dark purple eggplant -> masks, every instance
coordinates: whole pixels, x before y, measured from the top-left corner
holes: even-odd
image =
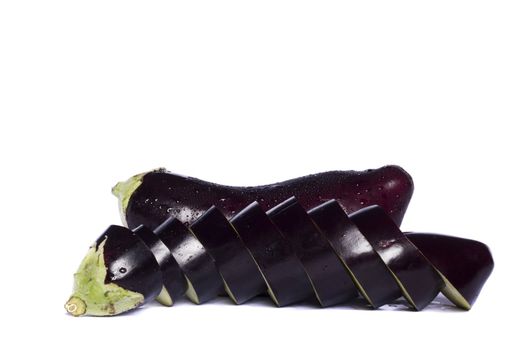
[[[358,227],[351,223],[346,214],[337,201],[331,200],[309,211],[308,214],[312,217],[316,224],[325,235],[336,253],[346,266],[360,292],[373,308],[378,308],[383,305],[394,301],[401,296],[401,291],[394,278],[377,253],[365,237]]]
[[[357,296],[357,291],[351,278],[344,266],[329,244],[327,240],[295,197],[292,197],[271,209],[267,214],[285,237],[291,244],[293,250],[301,261],[310,279],[320,305],[324,307],[341,303]]]
[[[217,296],[220,292],[224,290],[221,276],[217,270],[212,258],[202,244],[188,228],[175,218],[171,217],[154,230],[165,245],[169,248],[184,274],[187,278],[187,289],[186,294],[190,300],[197,304],[203,303]]]
[[[381,207],[373,205],[355,212],[349,216],[351,223],[356,226],[378,254],[386,265],[398,284],[405,298],[416,310],[420,310],[427,306],[438,294],[443,284],[442,280],[431,264],[417,248],[399,229]]]
[[[238,235],[233,227],[230,223],[216,207],[212,207],[195,222],[191,225],[191,229],[203,245],[214,259],[217,267],[223,278],[225,287],[228,294],[235,303],[240,304],[256,296],[265,292],[266,288],[265,282],[259,271],[258,267],[245,246],[239,239]]]
[[[483,286],[490,275],[494,267],[494,262],[489,249],[486,245],[480,242],[473,240],[437,234],[419,233],[407,233],[406,235],[417,247],[433,265],[439,273],[443,279],[444,283],[441,290],[444,295],[457,306],[464,309],[469,310],[476,300]]]
[[[74,292],[64,307],[72,315],[79,316],[84,314],[95,315],[115,315],[137,307],[142,304],[146,303],[158,296],[161,291],[163,284],[161,270],[153,254],[150,250],[137,235],[126,228],[113,225],[108,228],[96,241],[82,262],[75,276]]]
[[[250,252],[267,284],[269,294],[277,306],[285,306],[306,299],[313,294],[313,290],[303,266],[295,254],[291,245],[282,235],[268,217],[262,208],[257,202],[253,202],[231,219],[231,223]]]
[[[142,225],[136,227],[133,231],[148,247],[154,255],[162,273],[163,281],[163,288],[157,299],[161,304],[168,306],[172,306],[175,299],[182,295],[186,292],[187,285],[185,280],[185,276],[168,248],[161,240],[157,234]]]
[[[226,186],[168,172],[162,169],[137,175],[114,186],[113,192],[119,199],[123,223],[131,229],[141,224],[151,229],[155,228],[171,215],[186,224],[193,222],[211,206],[215,206],[229,219],[253,201],[257,201],[265,211],[294,195],[301,205],[308,210],[330,199],[336,199],[348,214],[367,206],[375,204],[382,206],[397,224],[400,225],[413,192],[413,181],[409,174],[398,166],[386,166],[375,170],[359,171],[332,171],[310,175],[268,185],[252,187],[242,187]]]
[[[278,307],[310,299],[315,293],[322,306],[331,305],[356,296],[350,282],[354,282],[361,294],[376,308],[396,300],[402,293],[417,311],[424,308],[440,289],[453,302],[466,310],[471,307],[493,268],[493,262],[489,249],[480,242],[441,235],[409,233],[406,237],[384,210],[377,206],[367,207],[348,216],[334,199],[312,209],[307,213],[293,197],[266,212],[255,202],[243,209],[228,222],[216,208],[212,208],[189,228],[174,217],[170,217],[152,232],[142,225],[133,231],[119,226],[110,226],[90,248],[75,276],[74,292],[64,307],[73,315],[115,315],[132,309],[155,298],[162,299],[167,293],[171,301],[183,291],[197,304],[211,299],[223,292],[226,287],[233,300],[247,300],[266,288]]]

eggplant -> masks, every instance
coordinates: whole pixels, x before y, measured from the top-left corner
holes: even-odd
[[[331,305],[355,298],[357,289],[373,308],[377,308],[403,295],[416,310],[424,308],[440,290],[454,303],[463,309],[470,309],[492,271],[494,265],[490,250],[481,242],[436,234],[402,233],[388,213],[378,206],[370,206],[348,215],[334,199],[305,212],[296,198],[290,198],[267,212],[255,201],[238,213],[229,221],[214,206],[189,227],[172,216],[152,231],[143,225],[133,230],[119,226],[110,226],[92,245],[76,273],[73,293],[65,305],[67,312],[75,316],[86,315],[106,316],[119,314],[156,299],[170,306],[174,299],[184,292],[195,303],[202,303],[219,295],[226,289],[234,301],[241,303],[262,292],[265,288],[278,307],[307,300],[316,296],[322,306]]]
[[[186,277],[187,287],[186,295],[190,300],[196,304],[201,304],[217,296],[220,292],[224,290],[221,276],[220,275],[211,256],[201,243],[195,236],[192,231],[174,217],[170,217],[158,227],[154,231],[169,249]]]
[[[260,273],[258,268],[244,244],[240,241],[237,233],[230,223],[217,208],[213,206],[204,213],[196,222],[191,225],[191,230],[196,236],[214,259],[217,267],[224,281],[226,291],[232,300],[237,304],[241,304],[258,295],[264,293],[266,285],[264,280]]]
[[[473,240],[438,234],[420,233],[407,233],[406,235],[409,240],[417,246],[417,247],[432,264],[443,280],[441,292],[458,307],[467,310],[471,309],[481,290],[494,268],[494,263],[489,247],[483,243]]]
[[[320,305],[325,307],[341,303],[356,297],[357,291],[353,282],[342,263],[331,247],[327,240],[295,197],[291,197],[267,212],[267,214],[280,231],[291,244],[294,251],[302,263],[311,282],[317,299]]]
[[[331,200],[307,212],[313,219],[325,235],[336,253],[340,258],[351,275],[357,287],[362,295],[373,308],[378,308],[385,304],[390,303],[394,301],[401,296],[401,291],[394,278],[377,253],[356,225],[351,222],[346,214],[337,201]]]
[[[437,295],[443,285],[443,281],[432,265],[416,246],[403,234],[381,207],[374,205],[355,212],[349,216],[350,221],[366,239],[381,258],[396,281],[404,297],[414,309],[421,310],[429,304]]]
[[[72,295],[66,303],[65,308],[71,315],[78,316],[86,314],[99,316],[114,315],[133,309],[155,298],[161,291],[163,283],[161,270],[153,254],[150,250],[136,234],[123,227],[112,225],[102,234],[90,248],[74,277],[74,290]]]
[[[131,229],[142,224],[152,230],[170,216],[174,216],[180,221],[188,225],[193,222],[210,207],[214,205],[229,219],[255,200],[265,211],[294,195],[301,205],[308,210],[330,199],[336,199],[342,206],[347,214],[373,204],[381,205],[399,227],[413,192],[413,182],[411,176],[399,166],[391,165],[365,171],[333,171],[304,176],[286,181],[262,186],[250,187],[227,186],[201,180],[196,178],[179,175],[160,169],[136,175],[114,186],[112,192],[118,198],[123,224]]]
[[[267,285],[269,295],[277,306],[284,306],[307,299],[313,294],[313,290],[303,266],[295,254],[291,245],[282,235],[268,217],[258,202],[253,202],[231,219],[231,223],[250,252],[258,267]]]
[[[172,306],[175,299],[184,294],[187,286],[185,281],[185,277],[169,249],[161,240],[158,235],[142,225],[132,230],[148,247],[152,253],[153,253],[162,273],[163,283],[163,288],[157,299],[162,304],[168,306]]]

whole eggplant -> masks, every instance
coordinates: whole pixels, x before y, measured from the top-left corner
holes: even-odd
[[[159,169],[136,175],[114,186],[112,192],[118,197],[123,223],[131,229],[141,225],[154,229],[171,215],[187,225],[193,222],[209,208],[215,205],[228,220],[255,200],[266,211],[294,195],[306,211],[331,199],[336,199],[348,215],[368,205],[380,205],[399,227],[412,195],[414,186],[412,178],[402,167],[390,165],[379,168],[361,171],[332,171],[314,174],[267,185],[244,187],[223,185],[172,173],[164,169]]]

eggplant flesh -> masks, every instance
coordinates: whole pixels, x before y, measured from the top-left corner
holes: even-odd
[[[357,291],[350,276],[341,262],[330,246],[327,240],[295,197],[292,197],[271,209],[267,214],[285,237],[291,244],[293,250],[301,261],[309,277],[319,304],[324,307],[341,303],[356,297]]]
[[[167,172],[164,168],[136,175],[126,181],[120,182],[113,187],[113,194],[118,198],[122,219],[125,226],[133,228],[141,224],[153,230],[170,216],[174,216],[180,221],[188,225],[193,222],[214,204],[228,219],[256,200],[265,211],[294,195],[301,205],[308,210],[330,199],[336,199],[348,214],[369,205],[376,204],[382,206],[399,226],[413,193],[413,182],[411,176],[399,166],[390,165],[364,171],[333,171],[314,174],[267,185],[246,187],[228,186]]]

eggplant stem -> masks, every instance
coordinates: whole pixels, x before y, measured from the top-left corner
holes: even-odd
[[[86,306],[85,302],[81,299],[77,297],[71,297],[66,303],[64,307],[68,313],[74,316],[79,316],[83,315],[86,311]]]
[[[130,198],[134,192],[142,183],[143,178],[146,173],[142,173],[134,176],[125,181],[119,182],[112,188],[112,194],[118,198],[121,217],[122,223],[127,227],[126,214],[127,208]]]

